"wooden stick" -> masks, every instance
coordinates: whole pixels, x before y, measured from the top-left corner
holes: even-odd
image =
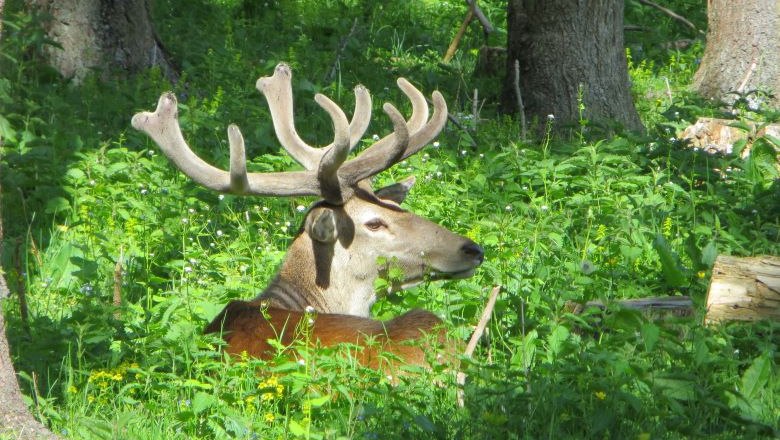
[[[667,8],[663,6],[657,4],[649,0],[638,0],[640,3],[657,9],[670,17],[683,23],[695,31],[698,30],[694,24],[682,16]]]
[[[521,126],[521,140],[525,141],[527,137],[527,125],[524,108],[524,104],[522,98],[520,84],[520,73],[519,60],[515,59],[514,64],[514,73],[513,84],[515,91],[520,118]]]
[[[122,263],[123,257],[123,248],[120,248],[120,255],[115,265],[113,277],[114,281],[113,298],[113,306],[115,307],[114,316],[118,321],[121,317],[122,296],[121,292],[122,282],[123,277],[122,276],[123,267]]]
[[[482,336],[487,325],[490,319],[499,293],[501,289],[500,285],[493,288],[477,325],[470,339],[464,352],[464,356],[469,358],[472,356],[478,342]],[[464,406],[465,402],[463,390],[463,385],[465,385],[466,374],[460,370],[457,375],[456,382],[459,387],[457,394],[457,399],[458,407],[462,408]]]
[[[443,58],[443,63],[449,63],[454,56],[458,46],[469,25],[471,21],[474,17],[474,8],[470,7],[468,12],[461,26],[453,40],[450,44]]]

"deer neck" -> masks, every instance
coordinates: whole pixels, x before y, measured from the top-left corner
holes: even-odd
[[[337,243],[333,245],[313,244],[311,239],[303,233],[294,240],[275,278],[258,298],[263,300],[274,306],[290,310],[304,310],[311,306],[316,312],[344,314],[366,317],[370,316],[370,309],[377,298],[374,289],[374,283],[378,274],[374,263],[364,258],[358,258]]]

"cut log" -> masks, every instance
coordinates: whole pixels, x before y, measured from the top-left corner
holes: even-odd
[[[749,156],[753,141],[767,135],[780,138],[780,124],[761,125],[748,121],[742,122],[740,127],[734,125],[740,121],[724,119],[701,117],[693,124],[685,128],[677,137],[681,140],[687,142],[689,146],[699,148],[708,153],[732,154],[734,143],[740,140],[747,139],[747,144],[741,153],[741,158]]]
[[[737,257],[721,255],[717,257],[713,268],[711,281],[707,296],[705,322],[709,323],[730,320],[755,321],[760,320],[769,320],[780,321],[780,257],[773,256]]]

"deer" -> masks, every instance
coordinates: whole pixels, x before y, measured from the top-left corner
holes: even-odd
[[[416,309],[384,322],[370,318],[370,308],[378,300],[374,282],[392,267],[400,268],[403,278],[389,288],[394,293],[427,280],[470,278],[484,259],[484,250],[475,242],[400,207],[416,180],[412,177],[374,191],[370,178],[416,153],[438,136],[447,121],[447,105],[439,91],[432,93],[433,114],[430,118],[426,97],[406,79],[398,78],[397,85],[411,103],[412,112],[408,120],[389,102],[382,106],[394,130],[349,159],[370,124],[372,103],[369,91],[361,85],[354,87],[355,109],[350,121],[339,106],[323,94],[315,94],[314,101],[330,116],[334,131],[333,141],[325,147],[313,147],[299,137],[294,121],[291,67],[281,62],[270,76],[258,78],[256,86],[267,100],[276,137],[284,149],[304,170],[273,172],[247,172],[244,139],[235,123],[227,127],[230,154],[228,171],[214,167],[197,156],[185,141],[178,122],[177,97],[170,91],[160,97],[155,111],[135,113],[131,126],[147,134],[178,169],[195,182],[213,191],[238,195],[279,197],[314,196],[321,198],[311,205],[277,272],[268,286],[254,300],[232,300],[203,331],[221,334],[226,344],[224,350],[232,355],[244,354],[268,360],[277,351],[268,340],[275,339],[288,346],[295,339],[296,328],[309,323],[311,339],[326,347],[346,342],[368,347],[370,340],[378,343],[359,352],[358,361],[372,368],[380,368],[381,351],[393,353],[399,362],[426,366],[425,345],[407,343],[431,335],[439,343],[445,336],[441,319],[431,312]]]

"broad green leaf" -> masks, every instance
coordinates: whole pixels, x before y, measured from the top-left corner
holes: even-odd
[[[672,251],[665,238],[660,234],[657,235],[652,245],[657,252],[662,266],[662,270],[665,280],[670,286],[677,287],[687,286],[688,282],[679,262],[679,258]]]
[[[565,341],[567,340],[570,334],[569,330],[565,326],[557,325],[548,338],[549,350],[553,355],[557,355],[561,350]]]
[[[714,241],[710,241],[702,250],[702,255],[701,260],[702,264],[709,268],[713,266],[718,254],[717,246]]]
[[[192,410],[195,414],[199,414],[214,404],[216,400],[214,396],[210,394],[201,391],[196,393],[192,399],[191,404]]]
[[[768,383],[771,373],[771,362],[767,354],[763,354],[755,359],[751,365],[744,373],[741,380],[741,392],[745,399],[749,401],[756,399],[761,391]]]
[[[294,420],[290,420],[288,424],[289,431],[295,436],[301,437],[306,435],[307,431],[303,426]]]
[[[311,399],[307,402],[311,405],[312,408],[318,408],[322,406],[330,400],[330,395],[325,395],[320,397]]]
[[[646,322],[641,327],[641,334],[647,351],[652,351],[657,343],[660,337],[660,328],[656,325],[650,322]]]

